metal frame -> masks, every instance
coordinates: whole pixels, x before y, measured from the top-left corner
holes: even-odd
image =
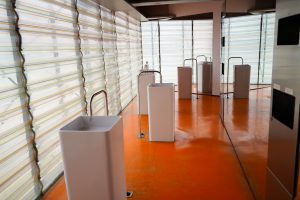
[[[144,138],[144,133],[142,133],[141,126],[141,121],[140,106],[140,94],[139,90],[140,92],[139,83],[140,77],[142,74],[149,73],[158,73],[160,76],[160,83],[162,83],[162,75],[160,71],[154,70],[145,70],[147,71],[142,71],[139,73],[137,78],[138,80],[137,87],[138,85],[138,108],[139,124],[139,138]]]
[[[227,98],[229,98],[229,88],[228,90],[229,84],[229,68],[230,60],[233,59],[241,59],[242,63],[243,66],[244,62],[244,61],[242,57],[230,57],[228,58],[227,67],[227,81],[226,86],[227,84],[227,89],[226,94],[227,92]]]
[[[189,59],[184,59],[183,63],[183,67],[185,67],[185,62],[189,60],[194,61],[196,61],[196,94],[198,100],[198,94],[199,96],[198,89],[198,70],[197,63],[198,63],[196,58],[187,58]],[[193,77],[192,75],[192,79],[193,81]],[[193,70],[193,67],[192,68]]]
[[[90,100],[90,117],[94,116],[93,115],[92,105],[94,97],[96,97],[96,96],[101,94],[102,93],[103,93],[105,97],[106,107],[106,111],[108,117],[109,114],[108,103],[107,92],[105,90],[101,90],[93,94]]]

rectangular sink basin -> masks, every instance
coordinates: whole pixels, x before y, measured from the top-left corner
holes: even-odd
[[[118,116],[96,116],[92,117],[86,116],[80,116],[65,126],[60,131],[60,139],[63,158],[65,178],[67,187],[68,198],[71,200],[92,199],[119,200],[126,200],[126,189],[125,174],[124,155],[123,132],[122,118]]]
[[[95,116],[91,117],[87,116],[80,116],[67,125],[62,128],[61,131],[62,132],[68,131],[81,132],[89,132],[87,133],[96,132],[102,132],[104,133],[109,132],[120,119],[120,117],[116,116]]]

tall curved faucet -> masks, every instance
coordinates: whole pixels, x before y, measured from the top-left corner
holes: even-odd
[[[97,92],[92,95],[90,102],[90,115],[92,118],[93,114],[93,109],[92,111],[93,106],[92,105],[94,97],[96,97],[96,96],[101,94],[102,93],[104,94],[105,98],[106,106],[106,110],[107,116],[109,115],[108,104],[107,92],[105,90],[101,90]]]
[[[230,60],[233,59],[240,59],[243,66],[244,62],[244,61],[242,57],[230,57],[228,58],[227,69],[227,84],[226,82],[227,88],[226,92],[227,94],[227,98],[229,98],[229,85],[228,87],[229,83],[229,72]]]
[[[198,100],[198,66],[197,68],[198,62],[196,58],[187,58],[189,59],[184,59],[183,63],[183,67],[185,67],[186,60],[187,61],[193,61],[191,62],[195,61],[196,63],[196,95]],[[193,65],[192,67],[192,75],[193,73]]]
[[[206,62],[207,62],[207,56],[203,55],[198,55],[197,57],[196,55],[196,60],[198,60],[198,58],[203,57],[204,57]]]

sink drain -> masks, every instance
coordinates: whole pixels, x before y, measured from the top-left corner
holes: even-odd
[[[133,195],[133,191],[127,191],[126,193],[126,197],[129,198],[131,198]]]

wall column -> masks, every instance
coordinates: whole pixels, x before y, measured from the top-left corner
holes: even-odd
[[[221,14],[221,6],[220,9],[214,11],[213,14],[213,43],[212,41],[213,47],[212,51],[213,59],[213,65],[212,86],[212,94],[215,95],[220,95],[220,90],[221,70],[221,19],[222,21]]]

